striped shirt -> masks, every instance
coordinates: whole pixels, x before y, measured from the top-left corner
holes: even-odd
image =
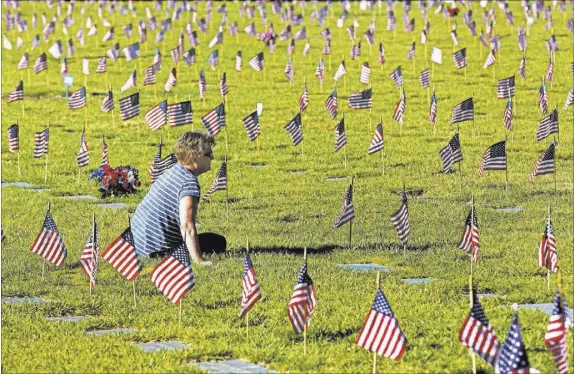
[[[178,162],[171,168],[164,173],[152,186],[136,210],[132,222],[132,231],[135,241],[136,253],[138,257],[146,257],[155,252],[171,251],[183,243],[180,228],[179,204],[181,199],[188,196],[200,198],[200,186],[196,177],[189,170]]]

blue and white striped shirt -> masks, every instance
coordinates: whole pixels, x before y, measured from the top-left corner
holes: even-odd
[[[182,198],[189,196],[200,197],[200,186],[196,177],[189,170],[179,163],[176,163],[155,182],[138,207],[131,223],[137,257],[146,257],[155,252],[170,251],[183,243],[180,228],[179,203]]]

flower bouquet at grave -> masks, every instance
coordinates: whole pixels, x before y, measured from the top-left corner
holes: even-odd
[[[105,165],[92,171],[88,179],[89,180],[96,179],[100,184],[99,190],[102,194],[102,198],[113,196],[117,197],[118,196],[127,195],[136,192],[141,183],[139,179],[139,173],[137,169],[130,166],[121,166],[113,168],[108,165]]]

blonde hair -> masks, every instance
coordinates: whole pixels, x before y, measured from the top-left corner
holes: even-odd
[[[210,150],[215,144],[215,139],[205,133],[197,131],[190,131],[181,135],[174,145],[174,152],[178,161],[183,164],[188,165],[196,161],[201,156]]]

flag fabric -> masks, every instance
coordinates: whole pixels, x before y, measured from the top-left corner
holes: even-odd
[[[494,65],[494,64],[496,60],[494,52],[494,50],[491,50],[488,55],[483,66],[484,69],[486,69],[490,66]]]
[[[442,64],[442,50],[438,48],[433,46],[432,48],[431,57],[431,61],[436,63],[438,64]]]
[[[153,176],[155,164],[160,161],[161,161],[162,149],[163,144],[162,143],[161,139],[160,137],[160,142],[158,146],[158,148],[148,169],[148,174],[151,178],[152,174]],[[154,180],[152,178],[152,184]]]
[[[68,73],[68,66],[66,56],[62,57],[61,69],[60,72],[62,76],[63,76]]]
[[[150,109],[144,116],[147,123],[151,130],[155,131],[162,127],[167,121],[167,100],[163,100],[158,104]]]
[[[322,86],[324,79],[324,63],[322,59],[320,59],[316,69],[315,71],[315,75],[319,80],[319,82]]]
[[[465,222],[465,226],[461,240],[458,247],[466,253],[472,257],[472,261],[476,264],[478,263],[479,241],[479,231],[476,210],[473,206],[469,212]]]
[[[512,77],[506,78],[498,81],[497,88],[497,97],[498,99],[502,99],[509,98],[515,96],[515,78],[513,75]]]
[[[113,40],[115,36],[114,27],[110,27],[106,33],[105,34],[102,41],[105,42]]]
[[[90,235],[83,249],[82,253],[80,257],[80,263],[84,272],[87,276],[90,282],[90,288],[95,287],[96,279],[96,275],[98,270],[99,248],[99,239],[98,226],[94,222],[94,230]]]
[[[468,348],[488,363],[490,366],[495,367],[500,350],[500,345],[498,341],[494,330],[487,318],[483,308],[479,301],[477,293],[473,289],[472,293],[473,301],[471,309],[467,317],[463,323],[459,332],[458,341],[464,346]]]
[[[379,47],[379,54],[378,61],[380,64],[384,64],[385,60],[385,50],[382,42],[380,42]]]
[[[107,70],[107,60],[106,56],[104,56],[98,58],[98,64],[96,69],[96,73],[105,73]]]
[[[182,59],[183,59],[187,66],[191,66],[192,64],[196,62],[195,48],[190,48],[189,50],[182,55]]]
[[[134,87],[137,85],[136,72],[138,71],[134,70],[130,75],[127,80],[121,88],[120,91],[122,92],[129,89],[129,88]]]
[[[255,304],[261,297],[260,287],[258,282],[256,276],[251,260],[248,253],[246,252],[244,265],[244,269],[242,287],[242,297],[241,310],[238,316],[241,318],[247,314],[247,313]]]
[[[408,213],[408,202],[406,193],[403,188],[402,197],[402,202],[401,206],[391,217],[391,221],[395,227],[396,230],[403,245],[407,245],[409,233],[410,233],[410,227]]]
[[[375,130],[374,136],[369,146],[368,150],[368,154],[372,154],[377,152],[383,149],[384,147],[384,142],[383,127],[382,122],[377,125],[377,126]]]
[[[478,177],[482,176],[484,170],[506,170],[507,166],[507,162],[505,141],[502,141],[493,145],[487,149],[483,155],[478,172]]]
[[[167,113],[169,125],[172,127],[192,123],[193,117],[192,104],[189,100],[183,102],[167,105]]]
[[[568,329],[572,322],[568,317],[566,310],[567,306],[565,298],[558,290],[554,299],[553,308],[549,320],[545,336],[545,343],[551,352],[559,374],[566,374],[569,368],[568,361],[568,352],[567,345]]]
[[[102,100],[101,108],[102,112],[110,112],[114,107],[114,103],[112,91],[110,90],[104,97],[103,102]]]
[[[410,46],[408,50],[407,57],[407,59],[411,60],[415,58],[415,52],[416,42],[413,41],[413,42]]]
[[[208,62],[213,70],[215,71],[216,67],[218,64],[219,59],[218,56],[218,50],[216,49],[213,51],[212,51],[208,57]]]
[[[194,286],[195,282],[194,274],[192,271],[190,257],[185,241],[179,246],[173,252],[165,257],[153,270],[151,274],[151,280],[162,293],[174,304],[178,304],[185,294]]]
[[[344,59],[340,64],[335,74],[333,79],[336,81],[337,81],[347,74],[346,67],[345,69],[345,64]]]
[[[108,246],[102,254],[103,259],[107,262],[124,277],[128,280],[132,281],[135,280],[142,270],[142,266],[136,255],[135,244],[130,225],[126,230]]]
[[[221,166],[217,173],[213,183],[210,188],[207,192],[203,197],[204,200],[208,199],[210,195],[217,191],[223,190],[227,190],[227,163],[224,161]]]
[[[439,155],[442,161],[443,167],[443,172],[446,173],[450,172],[451,169],[454,164],[463,160],[459,139],[459,135],[457,132],[445,147],[439,151]]]
[[[177,163],[177,159],[173,153],[160,160],[156,162],[154,157],[154,161],[150,167],[150,177],[152,184],[164,173],[170,168]]]
[[[367,315],[357,338],[355,344],[381,356],[390,358],[394,360],[400,360],[406,349],[407,340],[399,325],[398,321],[392,310],[388,301],[380,288],[378,288],[374,301]]]
[[[203,69],[202,68],[199,74],[199,78],[198,82],[200,99],[204,99],[206,94],[207,85],[206,80],[205,73]]]
[[[331,115],[332,119],[335,119],[337,115],[338,111],[337,94],[336,87],[332,92],[327,99],[325,103],[325,107],[328,113]]]
[[[400,88],[403,84],[403,77],[402,73],[401,66],[398,66],[390,75],[391,78],[394,82],[397,88]]]
[[[538,103],[542,113],[544,116],[548,111],[548,97],[546,87],[544,83],[540,87],[538,95]]]
[[[10,103],[16,101],[23,100],[24,97],[23,82],[24,81],[20,80],[18,86],[8,95],[7,99],[7,103]]]
[[[351,60],[354,60],[361,55],[361,44],[360,42],[356,44],[355,44],[351,47],[350,56]]]
[[[119,100],[120,116],[123,121],[128,120],[134,117],[139,116],[139,92],[138,92],[126,97]]]
[[[453,54],[453,58],[454,64],[457,69],[459,69],[463,68],[467,66],[466,53],[466,48],[463,48]]]
[[[574,104],[574,88],[571,88],[568,93],[564,106],[564,110],[567,110],[569,106]]]
[[[419,78],[422,88],[426,88],[430,87],[430,74],[428,69],[425,69],[425,70],[421,72]]]
[[[206,128],[212,138],[220,132],[221,127],[225,126],[226,122],[225,111],[224,103],[220,103],[217,107],[210,111],[204,116],[200,119]]]
[[[360,80],[360,82],[365,84],[369,84],[370,80],[371,69],[368,62],[364,62],[361,69]]]
[[[291,39],[291,41],[288,45],[287,54],[289,57],[293,56],[295,52],[295,40],[293,39]]]
[[[452,111],[451,124],[457,123],[465,121],[470,121],[474,119],[474,112],[473,97],[471,97],[458,104],[454,107]]]
[[[294,292],[289,302],[288,313],[289,318],[294,331],[299,334],[303,332],[308,326],[316,305],[316,297],[315,286],[307,271],[307,261],[305,260],[298,277],[297,283],[294,288]]]
[[[403,88],[399,101],[397,103],[393,116],[393,120],[401,124],[401,126],[404,122],[404,115],[406,107],[406,96]]]
[[[341,149],[341,148],[347,144],[347,138],[345,133],[344,118],[345,117],[343,117],[340,122],[336,125],[334,129],[335,141],[335,152],[336,152]]]
[[[299,112],[296,116],[285,125],[284,128],[289,134],[292,140],[293,146],[297,146],[303,139],[302,131],[302,127],[301,112]]]
[[[180,55],[180,50],[179,46],[173,49],[172,49],[170,53],[174,64],[177,65],[179,61]]]
[[[12,154],[16,152],[15,151],[19,150],[19,128],[18,124],[12,124],[7,130],[9,148],[9,152]]]
[[[307,56],[309,53],[311,48],[311,44],[310,44],[309,40],[307,40],[303,50],[303,56]]]
[[[544,153],[537,161],[534,169],[529,176],[528,180],[531,184],[535,176],[555,173],[555,146],[553,142],[549,147]]]
[[[333,231],[340,227],[347,222],[353,221],[355,217],[355,213],[353,204],[352,199],[352,185],[351,183],[343,198],[343,202],[341,212],[338,218],[335,222],[333,226]]]
[[[331,53],[331,41],[330,39],[326,39],[324,42],[324,45],[322,49],[322,55],[330,55]]]
[[[264,57],[263,52],[261,52],[258,54],[250,60],[249,65],[256,71],[261,71],[264,67]]]
[[[293,82],[294,78],[294,73],[293,69],[292,62],[291,58],[289,58],[286,65],[284,70],[284,74],[291,83]]]
[[[85,87],[83,87],[78,90],[72,93],[69,98],[68,104],[68,108],[71,109],[79,109],[85,106],[86,106],[86,91]]]
[[[151,67],[146,68],[145,73],[143,85],[151,85],[156,83],[155,70],[153,66],[149,66]]]
[[[551,55],[550,60],[547,69],[545,79],[550,82],[553,82],[553,77],[554,63]]]
[[[559,133],[558,120],[558,112],[555,108],[552,113],[548,116],[544,118],[540,121],[536,136],[537,141],[541,140],[553,133]]]
[[[35,74],[39,74],[42,71],[47,70],[48,67],[47,62],[47,58],[45,53],[41,53],[43,54],[41,55],[35,60],[34,69]]]
[[[140,57],[140,47],[138,42],[135,43],[123,49],[123,54],[124,52],[125,57],[128,62],[139,57]]]
[[[57,59],[59,59],[61,56],[63,52],[62,45],[60,40],[57,40],[48,50],[53,57]]]
[[[513,127],[512,126],[512,99],[513,98],[509,97],[505,108],[503,118],[504,124],[506,128],[512,131]]]
[[[450,33],[452,41],[453,41],[454,46],[458,46],[459,45],[458,38],[456,30],[452,30]]]
[[[251,141],[254,141],[260,135],[260,131],[259,118],[257,111],[255,111],[243,119],[243,122],[248,136]]]
[[[307,87],[305,82],[303,92],[299,98],[299,102],[298,100],[300,112],[302,112],[308,107],[309,103],[309,97]]]
[[[558,257],[556,249],[556,244],[553,226],[549,218],[548,217],[546,224],[544,232],[540,243],[538,257],[538,266],[547,268],[550,272],[558,273],[559,268],[558,265]]]
[[[108,147],[106,143],[104,138],[102,136],[102,148],[101,161],[99,167],[102,167],[109,164],[108,153],[109,155]]]
[[[228,88],[226,76],[226,72],[224,72],[221,77],[220,82],[220,93],[222,97],[223,97],[228,94],[229,90]]]
[[[19,62],[17,66],[17,68],[18,70],[23,69],[27,69],[29,66],[29,55],[28,53],[24,53]]]
[[[431,101],[429,113],[429,121],[434,124],[436,125],[438,104],[436,95],[434,89],[431,97]]]
[[[361,109],[372,108],[372,89],[370,88],[366,90],[358,93],[353,93],[349,95],[349,107],[353,109]]]
[[[120,57],[120,48],[119,43],[117,43],[114,45],[106,51],[106,55],[114,62]]]
[[[554,34],[546,41],[546,45],[548,52],[549,54],[558,50],[558,46],[556,38]]]
[[[81,142],[80,149],[77,155],[77,163],[80,168],[88,165],[89,163],[89,153],[88,146],[85,134],[85,130],[81,136]]]
[[[530,367],[526,349],[523,340],[520,329],[520,324],[517,311],[516,311],[506,339],[501,347],[496,370],[502,373],[534,373],[539,372],[535,369]]]
[[[43,225],[30,250],[30,251],[42,257],[47,261],[59,267],[62,265],[67,255],[67,250],[60,235],[56,225],[49,211],[48,210]]]
[[[239,72],[243,71],[242,70],[242,55],[241,51],[238,51],[236,55],[235,64],[235,70]]]
[[[172,88],[176,86],[177,80],[177,75],[176,77],[177,72],[175,66],[170,72],[170,74],[167,81],[166,82],[165,87],[164,85],[165,92],[169,92]]]

